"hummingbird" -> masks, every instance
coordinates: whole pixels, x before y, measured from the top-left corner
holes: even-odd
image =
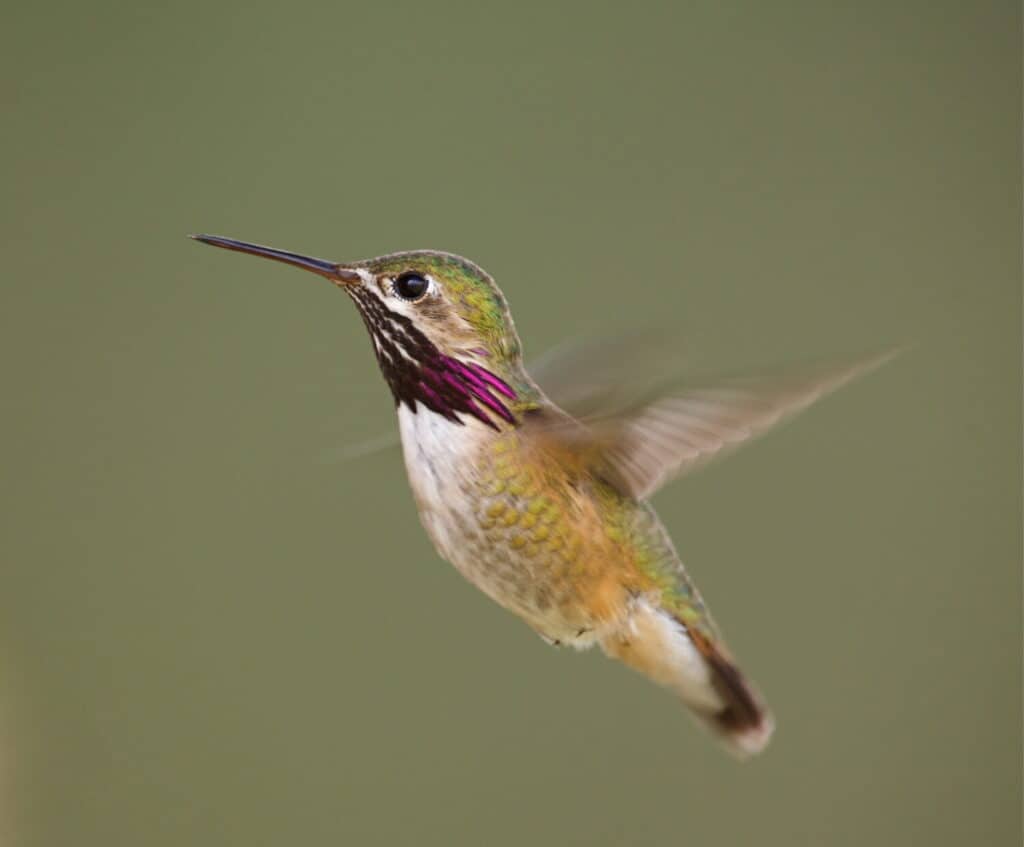
[[[377,362],[394,400],[407,475],[422,524],[441,557],[498,604],[518,616],[550,644],[585,649],[594,646],[672,692],[740,759],[761,752],[773,734],[774,720],[760,692],[742,672],[649,500],[658,489],[720,452],[752,437],[884,359],[884,355],[821,373],[774,381],[731,380],[711,385],[663,388],[649,396],[615,406],[588,389],[586,373],[569,378],[568,393],[586,394],[590,408],[575,414],[548,395],[524,365],[522,348],[505,296],[489,274],[465,257],[433,250],[398,252],[366,260],[339,263],[213,235],[193,235],[199,242],[288,264],[324,277],[351,297],[369,333]]]

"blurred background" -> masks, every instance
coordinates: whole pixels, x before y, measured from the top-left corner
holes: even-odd
[[[1020,844],[1021,810],[1020,4],[1011,2],[542,4],[250,3],[13,3],[4,14],[0,330],[5,457],[0,605],[0,841],[28,845],[282,845],[286,844],[697,845]],[[766,756],[740,766],[697,730],[672,697],[598,655],[553,650],[442,563],[419,527],[397,450],[339,464],[337,449],[394,429],[393,410],[360,321],[347,300],[316,277],[188,242],[193,231],[219,233],[342,261],[423,246],[465,253],[493,273],[509,298],[528,353],[538,354],[569,335],[667,323],[703,369],[729,372],[908,342],[908,353],[752,447],[658,494],[656,505],[738,654],[773,704],[780,728]]]

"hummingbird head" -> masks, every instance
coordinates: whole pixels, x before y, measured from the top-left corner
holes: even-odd
[[[521,348],[505,298],[489,274],[464,257],[436,251],[407,251],[349,263],[336,263],[217,236],[199,235],[192,237],[207,244],[284,262],[326,277],[353,299],[369,332],[380,368],[398,405],[405,405],[415,412],[419,405],[460,424],[467,415],[497,430],[500,422],[516,424],[515,408],[519,393],[506,379],[514,380],[521,372]]]

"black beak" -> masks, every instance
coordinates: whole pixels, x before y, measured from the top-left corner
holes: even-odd
[[[189,236],[192,238],[206,244],[234,251],[246,253],[281,262],[318,274],[339,285],[353,285],[360,284],[362,280],[358,272],[350,268],[320,259],[218,236],[201,234]]]

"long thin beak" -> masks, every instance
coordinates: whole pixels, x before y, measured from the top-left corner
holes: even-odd
[[[230,250],[254,255],[285,263],[320,275],[339,285],[349,285],[358,284],[362,281],[359,273],[353,269],[320,259],[218,236],[199,234],[190,237],[203,243]]]

